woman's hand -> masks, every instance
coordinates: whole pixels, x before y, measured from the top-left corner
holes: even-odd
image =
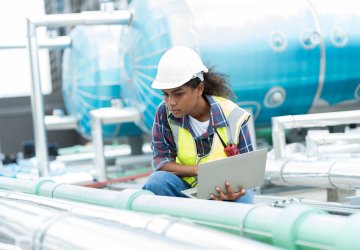
[[[217,195],[213,194],[210,194],[210,198],[214,200],[224,201],[225,200],[233,201],[238,199],[246,193],[245,189],[241,187],[239,190],[240,191],[234,192],[232,187],[228,181],[226,181],[225,184],[226,192],[223,192],[220,187],[217,186],[215,189],[217,191]]]

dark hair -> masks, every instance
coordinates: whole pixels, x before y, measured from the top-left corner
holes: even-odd
[[[214,71],[214,67],[211,67],[207,73],[203,73],[204,77],[204,81],[203,82],[204,86],[204,90],[203,94],[207,95],[211,95],[218,96],[230,99],[234,99],[234,95],[232,91],[228,82],[228,76]],[[202,82],[199,78],[195,78],[184,84],[191,87],[194,89]]]

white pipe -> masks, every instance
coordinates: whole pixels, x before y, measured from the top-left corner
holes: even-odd
[[[327,133],[315,134],[309,133],[306,137],[306,143],[307,155],[310,157],[318,156],[320,152],[321,153],[333,153],[352,152],[356,152],[360,151],[360,143],[348,144],[343,145],[339,143],[360,142],[360,134],[340,133]],[[331,143],[336,143],[336,144],[324,146],[319,146],[324,144],[328,144]]]
[[[349,153],[355,153],[360,152],[360,144],[358,143],[353,143],[349,144],[345,144],[345,145],[340,144],[336,144],[319,146],[318,149],[319,154],[326,154]]]
[[[119,24],[125,25],[129,24],[131,17],[130,11],[126,10],[120,10],[109,13],[94,11],[78,13],[62,14],[55,14],[32,17],[31,18],[32,23],[37,27],[44,26],[59,26],[82,25],[121,25]]]
[[[275,156],[276,159],[286,158],[285,145],[286,147],[285,134],[285,129],[299,128],[320,127],[348,124],[356,123],[360,123],[360,110],[356,110],[354,111],[332,112],[328,113],[324,113],[301,115],[294,115],[275,117],[272,118],[272,134]]]
[[[60,37],[40,39],[38,45],[40,49],[62,49],[67,48],[71,46],[71,38],[67,36],[58,36]],[[5,49],[23,49],[27,48],[26,41],[14,41],[10,43],[0,43],[0,50]]]
[[[71,166],[88,165],[92,163],[95,156],[94,151],[93,153],[94,148],[89,146],[86,147],[80,146],[81,149],[77,150],[78,152],[71,154],[65,154],[57,156],[56,159],[64,163],[68,166],[73,165]],[[104,147],[104,153],[105,159],[111,159],[124,158],[127,163],[127,157],[130,157],[131,151],[131,147],[125,144],[118,147],[113,148],[112,146]],[[152,154],[151,147],[149,143],[145,143],[142,148],[142,151],[146,154]]]
[[[100,181],[104,181],[107,179],[106,174],[106,168],[104,152],[103,146],[104,146],[102,131],[102,125],[109,124],[115,124],[127,122],[138,122],[141,118],[141,114],[139,110],[133,107],[120,108],[111,107],[107,108],[103,108],[90,111],[91,121],[91,132],[95,155],[94,160],[94,165],[96,169],[97,174],[97,179]]]
[[[125,156],[116,158],[115,163],[117,169],[123,169],[125,166],[141,164],[144,165],[150,165],[153,158],[153,154],[151,153],[152,154],[133,155],[129,156]]]
[[[360,162],[352,161],[354,162],[338,161],[334,160],[324,161],[276,160],[268,160],[266,168],[266,178],[272,183],[276,185],[297,186],[295,185],[303,186],[345,189],[355,189],[360,188]]]
[[[80,217],[88,220],[107,223],[114,223],[134,229],[146,231],[170,240],[174,240],[175,242],[188,243],[202,249],[237,249],[240,247],[247,249],[273,249],[273,247],[247,239],[227,234],[221,232],[198,226],[188,221],[163,215],[148,215],[135,212],[105,208],[97,206],[57,199],[42,197],[20,193],[0,190],[0,200],[18,201],[30,205],[35,205],[40,208],[48,208],[67,213],[73,217]]]
[[[36,33],[36,26],[27,18],[27,43],[29,55],[31,71],[31,99],[32,113],[34,128],[34,135],[36,159],[38,167],[40,177],[44,177],[48,176],[49,172],[48,157],[47,145],[47,141],[44,122],[44,109],[43,98],[41,88],[40,69],[39,65],[38,48]]]
[[[75,129],[77,126],[77,121],[75,117],[71,116],[64,116],[46,115],[45,118],[44,123],[45,121],[46,130],[56,130]]]
[[[186,249],[184,248],[197,249],[194,245],[166,238],[144,230],[141,230],[116,223],[105,222],[98,220],[92,220],[85,216],[81,216],[45,207],[28,204],[23,202],[7,200],[0,200],[1,223],[0,234],[5,238],[13,240],[17,246],[23,249],[117,249],[120,247],[126,249],[144,249],[149,246],[159,249]]]

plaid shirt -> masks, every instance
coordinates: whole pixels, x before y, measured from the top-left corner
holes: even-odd
[[[158,170],[168,162],[175,162],[177,154],[176,144],[173,138],[171,129],[168,122],[167,115],[167,110],[165,102],[162,102],[157,109],[152,131],[152,142],[153,158],[152,165],[155,170]],[[170,122],[186,129],[189,131],[195,140],[198,155],[202,157],[206,155],[210,152],[213,138],[214,136],[214,125],[216,128],[228,126],[228,123],[219,104],[210,96],[205,95],[210,105],[210,118],[208,130],[203,135],[196,137],[190,123],[188,114],[181,118],[176,118],[170,112],[169,117]],[[247,122],[244,122],[241,127],[239,135],[239,142],[237,146],[240,153],[245,153],[253,150]]]

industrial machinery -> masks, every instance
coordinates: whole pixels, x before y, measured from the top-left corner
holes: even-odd
[[[156,108],[163,98],[161,92],[149,87],[156,74],[156,68],[160,58],[166,50],[176,45],[184,45],[192,47],[200,54],[207,66],[227,75],[238,104],[242,107],[251,109],[254,115],[256,127],[271,126],[271,117],[292,114],[301,114],[356,109],[360,107],[360,67],[354,60],[360,52],[359,40],[360,32],[357,28],[360,23],[360,17],[356,10],[360,7],[358,2],[349,0],[343,2],[315,0],[311,1],[299,0],[290,2],[285,0],[267,1],[207,1],[205,5],[202,1],[167,0],[154,1],[137,0],[128,5],[132,16],[130,24],[113,30],[113,35],[97,33],[95,28],[76,28],[72,35],[73,45],[72,52],[78,56],[71,59],[65,53],[63,76],[65,80],[64,96],[69,110],[82,118],[78,129],[89,134],[89,119],[85,118],[87,107],[104,102],[104,89],[107,88],[108,97],[119,98],[127,105],[136,106],[141,110],[143,118],[139,125],[144,132],[150,132]],[[107,59],[103,59],[100,52],[96,55],[103,47],[97,43],[101,40],[108,49],[118,47],[119,54],[106,55]],[[112,62],[108,69],[102,65],[86,64],[93,54],[104,64]],[[120,86],[110,90],[109,81],[119,82]],[[83,86],[98,81],[97,88],[90,89]],[[101,34],[101,39],[95,37]],[[75,101],[80,104],[72,105]],[[107,76],[102,79],[101,74]],[[134,134],[137,129],[133,127]],[[104,133],[109,133],[107,128]],[[81,86],[80,92],[77,86]],[[125,134],[130,133],[127,129]]]
[[[164,0],[132,0],[128,9],[118,13],[105,13],[57,15],[28,20],[28,48],[32,66],[33,88],[32,93],[37,161],[40,177],[48,175],[42,105],[39,88],[36,35],[36,27],[51,25],[76,25],[71,34],[71,45],[66,49],[63,59],[63,93],[68,113],[75,117],[77,129],[84,137],[93,139],[97,180],[106,182],[104,139],[150,133],[156,109],[163,98],[161,92],[150,88],[159,59],[166,50],[176,45],[186,45],[195,49],[209,67],[228,76],[238,104],[253,111],[256,127],[272,127],[274,146],[268,157],[266,181],[275,185],[313,186],[330,189],[352,190],[360,187],[358,128],[360,101],[360,66],[355,62],[360,52],[360,24],[359,3],[354,0],[339,1],[313,0],[236,1]],[[151,239],[151,245],[162,248],[257,249],[277,248],[294,249],[356,249],[360,247],[358,232],[359,228],[358,199],[354,198],[351,205],[286,198],[256,196],[256,205],[162,197],[143,190],[127,189],[120,191],[87,188],[68,184],[48,178],[29,180],[0,177],[0,207],[4,227],[0,228],[0,243],[27,248],[74,248],[99,248],[96,239],[109,248],[120,245],[135,249],[143,248],[142,242]],[[313,129],[302,144],[287,144],[285,137],[287,129],[301,128]],[[348,126],[346,133],[329,133],[325,128],[338,125]],[[24,217],[33,223],[27,224],[18,219]],[[19,232],[20,238],[13,237],[12,231]],[[84,236],[92,240],[83,242]],[[159,218],[157,214],[168,215]],[[342,111],[330,113],[317,112]]]

